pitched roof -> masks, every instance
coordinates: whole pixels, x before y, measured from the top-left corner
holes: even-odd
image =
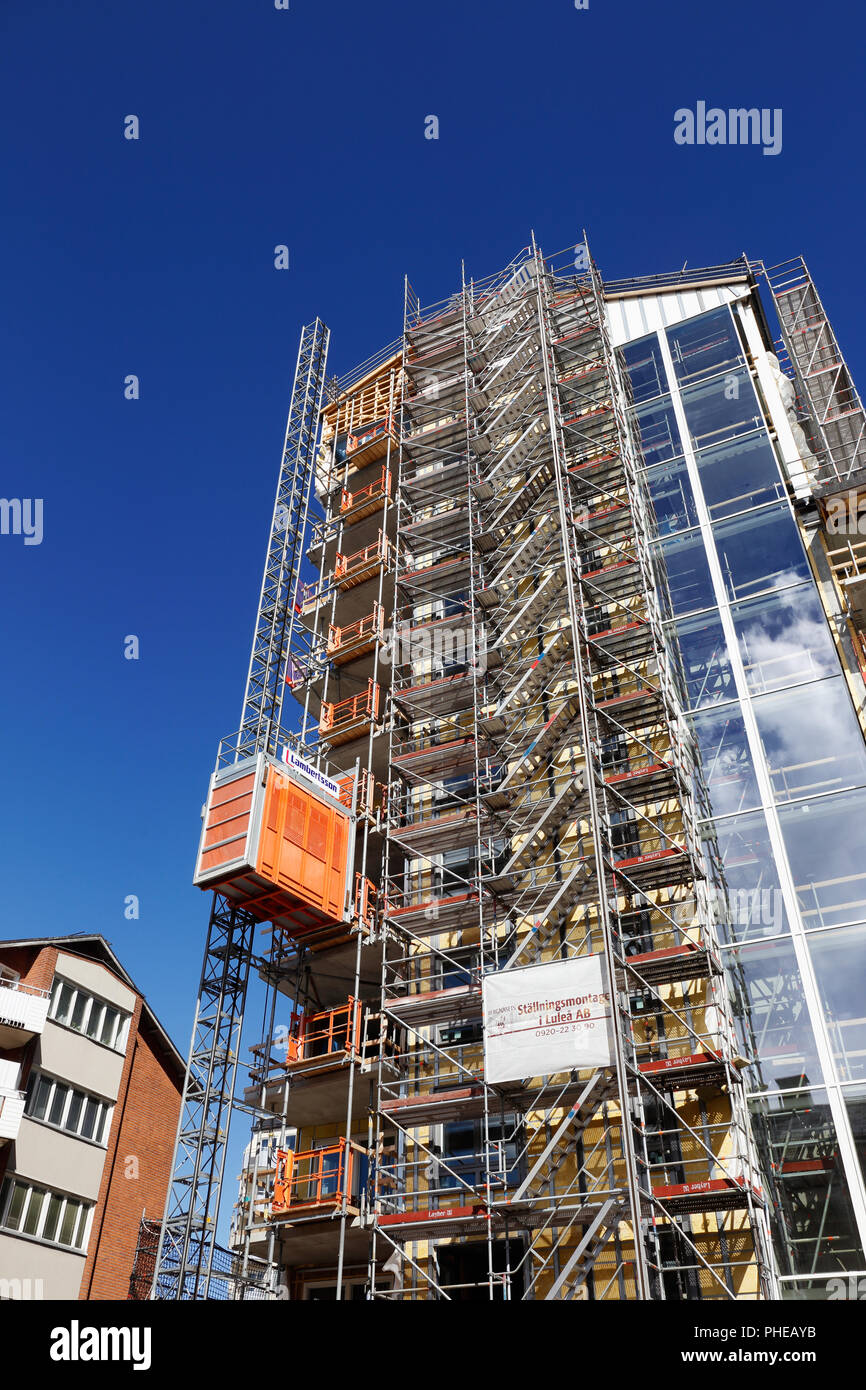
[[[186,1062],[147,1001],[117,957],[107,939],[99,933],[79,933],[60,936],[32,937],[18,939],[0,940],[0,950],[15,948],[39,948],[47,946],[54,946],[105,963],[142,1001],[142,1015],[147,1025],[162,1045],[175,1071],[183,1078],[186,1071]]]

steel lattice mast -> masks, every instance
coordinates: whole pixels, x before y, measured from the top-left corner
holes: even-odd
[[[164,1299],[205,1299],[208,1295],[249,974],[257,919],[245,908],[215,892],[210,917],[175,1149],[173,1170],[155,1268],[151,1297]],[[318,318],[302,330],[239,732],[221,743],[217,766],[261,753],[278,751],[289,644],[293,639],[303,540],[311,498],[317,425],[322,404],[329,339],[328,329]]]

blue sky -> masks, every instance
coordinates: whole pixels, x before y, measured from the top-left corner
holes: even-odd
[[[743,251],[772,263],[802,252],[816,279],[856,378],[863,381],[860,158],[863,143],[863,10],[835,3],[778,7],[594,0],[581,12],[568,0],[444,0],[425,6],[293,0],[287,13],[268,0],[148,0],[148,4],[3,0],[0,22],[2,136],[3,496],[44,499],[43,544],[0,535],[3,584],[2,936],[99,930],[108,938],[184,1052],[187,1047],[209,904],[190,883],[202,802],[219,738],[237,726],[299,329],[318,312],[332,328],[331,368],[341,373],[399,334],[404,271],[424,302],[452,291],[464,256],[470,275],[499,270],[535,232],[548,253],[576,242],[584,225],[603,275],[616,277],[728,260]],[[773,158],[755,147],[680,147],[673,141],[674,110],[697,103],[782,109],[783,151]],[[140,400],[123,399],[126,374],[140,376]],[[274,245],[289,246],[291,269],[274,269]],[[123,659],[125,635],[139,636],[140,660]],[[140,117],[140,140],[122,138],[126,115]],[[124,898],[140,897],[140,919],[124,920]],[[439,116],[439,140],[423,138],[427,115]]]

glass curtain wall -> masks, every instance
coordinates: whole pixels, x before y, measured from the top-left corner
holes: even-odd
[[[685,703],[703,761],[702,824],[711,872],[721,863],[726,904],[721,933],[744,1055],[753,1061],[747,1072],[756,1135],[773,1203],[771,1216],[785,1295],[796,1298],[825,1297],[826,1278],[847,1271],[866,1272],[866,1197],[863,1184],[866,1117],[866,748],[783,481],[764,407],[745,356],[743,330],[726,304],[630,342],[623,347],[658,532],[657,549],[666,569],[670,599],[666,628],[681,657]]]

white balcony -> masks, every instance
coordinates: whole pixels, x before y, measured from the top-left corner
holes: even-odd
[[[25,1104],[25,1093],[16,1089],[10,1089],[0,1086],[0,1145],[8,1141],[13,1141],[17,1138]]]
[[[13,1048],[23,1045],[35,1035],[42,1033],[46,1020],[50,996],[48,991],[20,982],[13,982],[0,977],[0,1047]]]

